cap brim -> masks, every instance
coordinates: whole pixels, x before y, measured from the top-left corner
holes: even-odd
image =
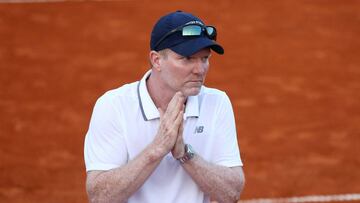
[[[224,50],[223,47],[218,44],[214,41],[206,37],[201,37],[197,38],[191,39],[172,47],[170,47],[170,49],[180,55],[188,57],[205,48],[210,48],[214,51],[219,54],[224,54]]]

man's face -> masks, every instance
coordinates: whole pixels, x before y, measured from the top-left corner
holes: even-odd
[[[196,53],[191,56],[187,57],[182,56],[176,53],[169,49],[166,54],[162,54],[161,70],[160,74],[165,86],[174,92],[181,91],[186,97],[196,95],[200,92],[201,87],[205,81],[205,77],[209,67],[209,58],[211,53],[209,48],[205,48]]]

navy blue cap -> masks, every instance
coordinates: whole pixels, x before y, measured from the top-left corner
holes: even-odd
[[[185,36],[187,37],[182,36],[181,32],[175,32],[166,38],[159,44],[155,48],[155,46],[162,37],[171,31],[187,23],[194,21],[200,22],[204,24],[199,18],[189,13],[181,11],[177,11],[168,14],[160,18],[154,26],[152,31],[151,36],[150,46],[151,50],[159,51],[168,48],[177,53],[183,56],[190,56],[201,50],[201,49],[209,47],[214,51],[219,54],[225,53],[223,47],[218,44],[213,40],[209,39],[205,34],[198,36]]]

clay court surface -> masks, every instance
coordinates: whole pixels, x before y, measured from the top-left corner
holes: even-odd
[[[206,85],[224,90],[231,97],[237,124],[238,136],[247,182],[241,199],[290,197],[294,196],[360,193],[360,1],[323,0],[223,1],[136,1],[90,2],[85,1],[48,3],[0,3],[0,202],[75,202],[86,202],[85,184],[85,172],[83,158],[83,142],[94,103],[98,97],[108,90],[139,79],[148,68],[149,34],[154,22],[165,13],[179,9],[195,13],[208,24],[216,25],[219,33],[218,40],[225,48],[225,56],[213,55]]]

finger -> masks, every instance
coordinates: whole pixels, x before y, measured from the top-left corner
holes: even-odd
[[[178,105],[179,101],[179,92],[177,92],[177,94],[176,92],[170,101],[168,105],[166,110],[169,112],[170,112]]]
[[[178,140],[180,136],[181,138],[183,135],[184,125],[184,121],[182,118],[182,121],[181,121],[178,133]]]
[[[180,92],[176,92],[169,104],[169,106],[174,107],[172,106],[177,106],[184,103],[184,98],[185,98],[183,94],[181,93],[183,92],[178,91]]]
[[[173,97],[168,106],[166,110],[165,114],[169,115],[170,118],[173,122],[176,119],[177,115],[182,108],[184,101],[184,97],[182,93],[181,92],[177,92]]]
[[[183,93],[179,91],[180,92],[176,92],[178,93],[177,96],[179,100],[180,104],[184,104],[186,98],[185,97]]]
[[[179,132],[179,127],[180,129],[181,124],[183,121],[183,111],[179,111],[181,112],[178,114],[174,123],[174,127],[176,128],[177,132]]]

